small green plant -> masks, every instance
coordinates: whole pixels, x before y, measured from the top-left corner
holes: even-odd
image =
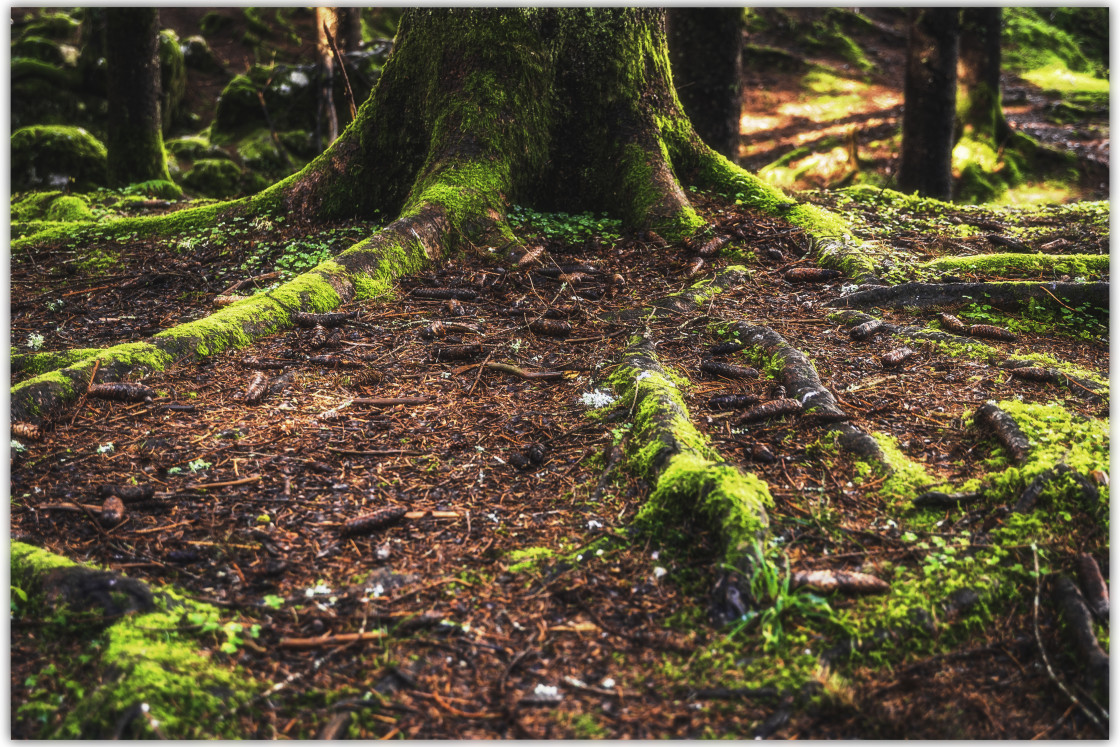
[[[45,344],[45,339],[43,335],[39,333],[32,333],[27,336],[27,346],[33,350],[38,350]]]
[[[207,469],[211,467],[213,464],[200,458],[188,463],[188,466],[192,472],[196,473]]]
[[[258,623],[247,627],[240,623],[231,621],[224,623],[220,621],[217,610],[211,609],[206,611],[191,612],[187,614],[187,618],[190,623],[198,627],[200,633],[204,634],[213,633],[224,639],[220,645],[220,651],[229,654],[235,654],[244,644],[244,634],[254,639],[259,637],[261,627]]]
[[[769,652],[781,646],[785,636],[783,624],[791,622],[791,618],[826,618],[832,615],[832,609],[825,598],[806,590],[794,590],[790,588],[791,578],[788,559],[782,551],[767,554],[757,542],[754,549],[756,559],[755,568],[750,581],[750,593],[757,606],[749,611],[737,622],[728,635],[732,638],[743,631],[756,625],[763,642],[763,650]],[[777,561],[779,552],[783,562],[779,565]]]
[[[578,243],[597,237],[602,242],[612,244],[621,238],[621,222],[608,217],[605,213],[598,217],[591,213],[584,213],[573,215],[566,213],[542,213],[520,206],[513,206],[509,214],[509,220],[514,227],[552,239],[571,244]]]

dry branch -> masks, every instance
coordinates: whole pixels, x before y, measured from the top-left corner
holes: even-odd
[[[749,423],[776,417],[800,414],[803,406],[796,399],[779,398],[762,403],[749,408],[736,418],[736,424]]]
[[[941,507],[952,508],[964,503],[972,502],[984,497],[982,492],[947,493],[939,491],[929,491],[916,497],[913,501],[913,507]]]

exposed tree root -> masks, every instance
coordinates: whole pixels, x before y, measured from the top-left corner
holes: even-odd
[[[785,387],[790,397],[802,404],[803,416],[821,422],[834,422],[848,419],[848,415],[840,408],[832,394],[822,384],[813,364],[805,354],[789,345],[781,335],[767,327],[738,323],[732,329],[752,352],[756,362],[761,366],[776,373],[776,377]]]
[[[109,738],[132,707],[144,703],[167,738],[233,738],[239,725],[231,714],[248,700],[259,684],[245,678],[235,667],[220,664],[193,640],[188,614],[216,622],[219,614],[213,607],[181,598],[169,589],[150,591],[144,583],[76,564],[60,556],[16,541],[11,548],[11,584],[28,594],[27,604],[14,614],[18,616],[64,613],[70,636],[102,637],[100,669],[107,674],[91,687],[50,734],[59,738]],[[68,612],[95,603],[107,612],[88,623]],[[129,736],[150,736],[144,721],[136,720],[142,730]],[[201,635],[201,625],[194,632]]]
[[[1095,686],[1107,688],[1109,676],[1109,656],[1101,647],[1093,628],[1088,607],[1080,590],[1071,578],[1063,574],[1056,580],[1054,588],[1054,598],[1062,612],[1068,626],[1069,636],[1084,662],[1087,673]]]
[[[897,325],[885,322],[863,312],[855,310],[844,310],[830,315],[830,319],[849,326],[852,331],[877,322],[874,333],[895,335],[914,341],[925,341],[949,343],[972,353],[974,357],[1009,370],[1039,367],[1037,362],[1023,359],[1007,359],[1005,354],[982,343],[978,343],[958,335],[906,325]],[[1106,384],[1086,372],[1079,376],[1052,368],[1046,367],[1046,379],[1068,385],[1071,392],[1095,402],[1103,401],[1105,394],[1098,390]]]
[[[1099,566],[1094,558],[1088,553],[1080,553],[1077,558],[1078,576],[1087,599],[1087,603],[1093,613],[1101,622],[1109,622],[1110,601],[1108,586],[1103,577]]]
[[[1056,298],[1062,303],[1076,306],[1087,303],[1106,310],[1109,304],[1109,282],[1084,283],[1064,282],[1052,282],[1046,283],[1026,282],[960,283],[930,284],[914,282],[890,286],[879,286],[852,293],[834,300],[828,305],[838,308],[865,308],[872,307],[895,308],[909,307],[924,308],[969,303],[980,300],[996,308],[1013,310],[1025,305],[1032,299],[1051,301]]]
[[[107,382],[161,370],[181,359],[210,355],[244,346],[290,325],[292,312],[327,312],[350,300],[387,294],[397,276],[418,270],[445,250],[448,220],[442,208],[431,206],[418,211],[413,217],[398,220],[368,240],[362,242],[279,287],[224,308],[206,318],[165,330],[143,342],[124,344],[94,352],[61,369],[24,381],[12,388],[12,417],[17,420],[37,423],[50,418],[84,391],[93,365],[100,360],[96,381]]]
[[[102,351],[98,348],[77,348],[71,350],[37,353],[12,354],[10,360],[10,372],[13,380],[38,375],[59,369],[90,358]]]
[[[1045,470],[1034,478],[1023,491],[1012,510],[1016,513],[1025,513],[1032,510],[1046,488],[1057,480],[1068,475],[1077,483],[1088,505],[1095,505],[1100,499],[1099,491],[1091,480],[1064,464],[1058,464],[1054,468]]]
[[[890,584],[870,574],[829,570],[814,570],[812,571],[796,571],[791,574],[790,581],[791,587],[807,587],[825,593],[838,592],[844,594],[878,594],[890,592]]]
[[[692,423],[673,378],[659,363],[648,340],[640,339],[630,346],[610,381],[621,399],[618,407],[628,407],[634,415],[630,462],[632,469],[652,482],[653,490],[637,521],[653,528],[661,524],[678,525],[689,520],[701,519],[720,539],[722,561],[735,579],[722,572],[715,591],[716,618],[730,620],[742,613],[742,605],[753,603],[747,596],[752,573],[762,559],[761,550],[769,525],[766,509],[773,503],[766,483],[724,461]]]
[[[977,424],[982,425],[992,430],[998,439],[1008,451],[1016,464],[1021,464],[1027,460],[1031,451],[1030,443],[1013,418],[993,403],[989,402],[977,409],[974,416]]]

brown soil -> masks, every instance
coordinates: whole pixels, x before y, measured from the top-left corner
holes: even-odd
[[[694,313],[621,323],[610,316],[687,286],[688,254],[626,238],[615,246],[549,246],[559,263],[591,263],[598,272],[573,290],[538,271],[505,273],[470,257],[399,284],[400,300],[354,304],[358,317],[332,346],[311,351],[308,330],[283,332],[236,353],[181,364],[144,382],[164,394],[155,402],[130,404],[91,399],[62,418],[11,465],[11,537],[154,583],[173,583],[235,617],[263,625],[261,637],[232,657],[260,679],[289,684],[241,717],[245,736],[315,737],[341,724],[358,737],[474,738],[774,736],[780,738],[1096,737],[1094,729],[1055,689],[1042,668],[1030,627],[1029,588],[991,627],[948,655],[902,654],[891,669],[836,663],[850,684],[832,698],[813,700],[814,687],[790,692],[734,690],[735,666],[705,663],[704,648],[728,633],[709,626],[704,609],[713,574],[710,544],[700,526],[680,526],[681,544],[632,533],[631,525],[650,488],[622,471],[596,493],[604,458],[626,423],[588,420],[580,395],[600,387],[629,336],[644,330],[659,342],[658,355],[692,380],[685,401],[723,455],[766,480],[777,502],[770,515],[795,567],[856,570],[880,561],[921,562],[889,528],[875,482],[859,484],[853,466],[812,448],[825,430],[794,419],[771,421],[734,435],[725,416],[706,409],[708,396],[733,391],[773,396],[766,383],[717,380],[697,370],[714,338],[705,330],[714,319],[769,324],[809,356],[855,425],[894,435],[934,475],[966,480],[995,444],[962,425],[963,417],[988,399],[1052,400],[1052,387],[1010,379],[996,367],[923,350],[899,371],[884,371],[876,359],[892,346],[889,339],[855,343],[824,314],[840,283],[790,285],[780,277],[806,250],[805,238],[780,221],[737,213],[704,202],[711,221],[744,226],[751,279]],[[207,312],[206,301],[229,284],[215,270],[235,266],[252,247],[248,239],[184,257],[147,242],[130,245],[110,277],[65,276],[65,253],[45,251],[13,257],[12,344],[22,346],[29,331],[47,332],[47,348],[124,342]],[[168,493],[166,500],[131,507],[123,523],[107,528],[68,504],[94,504],[97,486],[135,481]],[[463,343],[481,342],[484,352],[473,360],[438,362],[420,331],[437,319],[476,325],[481,333],[459,333]],[[1032,333],[1021,345],[1108,375],[1107,345]],[[12,628],[12,703],[26,699],[25,677],[39,669],[40,629]],[[291,377],[257,406],[242,402],[254,369],[240,362],[250,356],[282,360]],[[451,512],[452,517],[406,519],[368,535],[344,536],[346,521],[385,507]],[[606,534],[624,539],[600,557],[572,564],[553,557],[519,572],[510,553],[544,547],[567,556]],[[408,293],[421,285],[478,290],[461,318]],[[551,308],[573,324],[567,339],[535,336],[525,323]],[[1056,620],[1047,608],[1042,619],[1044,642],[1068,679],[1077,667],[1061,651]],[[475,365],[485,361],[564,373],[560,380],[534,381]],[[425,404],[378,406],[345,403],[355,397],[429,397]],[[361,366],[334,370],[306,363],[305,356],[328,352]],[[385,626],[389,635],[363,644],[329,638]],[[12,736],[35,737],[45,726],[16,718]],[[1067,395],[1075,411],[1101,416],[1100,406]],[[769,464],[749,460],[756,444],[778,457]],[[291,648],[286,639],[325,637],[310,649]],[[763,656],[758,643],[743,635],[743,657]],[[825,505],[839,514],[827,529],[816,518]],[[46,311],[44,299],[64,295],[63,311]],[[783,262],[761,259],[770,248],[787,254]],[[278,610],[263,605],[266,594],[286,600]],[[896,311],[886,318],[914,324],[912,315]],[[625,280],[612,288],[603,280],[614,272]],[[728,263],[714,259],[701,277]],[[821,652],[841,642],[821,639]]]

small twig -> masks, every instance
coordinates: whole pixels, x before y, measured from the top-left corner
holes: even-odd
[[[323,30],[341,71],[346,89],[348,103],[351,120],[356,119],[356,107],[354,94],[347,73],[344,59],[340,53],[333,36],[329,30],[328,24],[324,22],[323,26]]]
[[[94,361],[93,369],[88,383],[86,389],[82,394],[76,406],[70,421],[70,425],[74,425],[73,424],[85,403],[87,399],[88,391],[93,384],[100,365],[100,360],[99,358]]]
[[[406,405],[416,405],[425,404],[431,401],[429,397],[425,396],[417,397],[386,397],[356,398],[351,401],[351,404],[381,406]]]
[[[236,480],[212,483],[198,484],[191,483],[185,486],[184,490],[192,490],[210,488],[225,487],[242,485],[257,482],[262,479],[261,474],[250,476]]]
[[[277,645],[281,648],[301,649],[316,648],[322,646],[344,645],[359,642],[364,642],[383,639],[388,634],[381,630],[374,630],[360,633],[331,634],[307,638],[281,638]]]
[[[1033,626],[1036,643],[1038,647],[1049,678],[1067,697],[1076,706],[1107,736],[1109,730],[1103,726],[1099,720],[1058,678],[1051,665],[1041,638],[1039,623],[1039,604],[1041,580],[1041,574],[1038,560],[1037,545],[1032,542],[1031,547],[1035,576],[1035,590],[1033,604]]]
[[[426,452],[393,449],[375,450],[360,450],[340,449],[332,447],[326,447],[327,451],[344,455],[363,456],[423,456]]]
[[[237,290],[251,283],[261,281],[274,279],[280,276],[280,272],[272,272],[256,276],[247,278],[237,281],[222,291],[217,295],[222,296],[228,295]]]
[[[484,362],[481,366],[489,369],[501,371],[516,375],[524,379],[537,379],[548,380],[562,378],[564,372],[556,371],[528,371],[517,366],[511,364],[496,362]]]
[[[1049,295],[1057,302],[1062,306],[1072,311],[1077,311],[1064,303],[1048,290],[1047,291],[1046,287],[1043,285],[1038,286],[1045,292]]]
[[[473,383],[467,392],[467,397],[471,396],[481,377],[483,371],[487,366],[493,353],[492,350],[487,356],[480,366]]]

